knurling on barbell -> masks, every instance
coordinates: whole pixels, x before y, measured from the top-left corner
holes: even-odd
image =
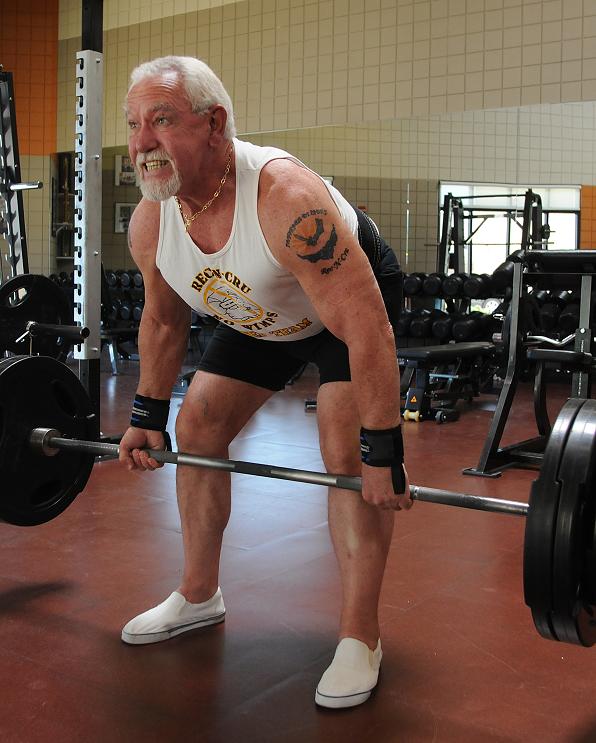
[[[529,505],[413,485],[410,492],[416,500],[506,514],[527,516],[524,552],[524,594],[538,632],[549,639],[589,646],[596,642],[596,549],[595,545],[596,495],[593,483],[596,460],[596,400],[572,399],[565,404],[556,421],[546,449],[540,475],[532,486]],[[66,366],[51,357],[19,356],[0,361],[0,477],[4,487],[0,502],[0,519],[15,525],[32,526],[49,521],[64,511],[84,488],[92,471],[96,455],[117,455],[119,446],[93,440],[94,418],[89,397],[77,376]],[[357,491],[361,489],[361,478],[199,456],[177,452],[150,452],[158,461],[330,486]]]

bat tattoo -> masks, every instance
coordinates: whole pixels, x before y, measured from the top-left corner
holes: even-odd
[[[316,217],[316,230],[314,234],[310,236],[303,236],[295,233],[295,238],[301,241],[305,241],[308,246],[312,246],[316,245],[320,237],[324,233],[324,228],[322,219]]]
[[[334,257],[334,252],[337,242],[337,235],[334,224],[329,238],[320,250],[315,253],[309,254],[296,254],[299,258],[314,263],[320,260],[329,260]],[[317,219],[317,230],[313,236],[307,238],[297,235],[295,237],[304,241],[309,245],[316,245],[323,230],[321,220]]]

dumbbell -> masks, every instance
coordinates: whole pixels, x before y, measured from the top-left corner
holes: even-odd
[[[142,288],[144,284],[142,275],[140,271],[136,270],[131,272],[132,283],[133,287],[138,289]]]
[[[437,318],[433,323],[431,331],[434,338],[443,342],[450,341],[452,337],[452,327],[454,322],[463,316],[459,313],[446,313],[444,317]]]
[[[442,292],[442,284],[446,277],[444,273],[435,272],[428,275],[423,281],[423,293],[428,296],[437,297],[441,296]]]
[[[107,284],[111,288],[115,288],[118,283],[118,278],[115,272],[111,270],[107,270],[104,272]]]
[[[132,310],[132,319],[136,322],[140,322],[142,314],[144,305],[144,300],[139,300],[134,302],[133,301]]]
[[[51,273],[49,276],[50,280],[59,285],[60,283],[60,279],[58,275],[59,274]]]
[[[539,306],[540,320],[541,326],[544,331],[553,331],[557,329],[559,319],[562,308],[567,304],[569,296],[567,291],[549,292],[542,290],[531,294],[536,300]]]
[[[118,298],[113,298],[108,308],[108,319],[112,321],[117,321],[119,314],[119,310],[122,303],[122,300]]]
[[[506,261],[496,268],[491,277],[492,285],[495,292],[502,293],[507,287],[512,287],[514,266],[515,264],[523,261],[525,254],[523,250],[519,250],[511,253]]]
[[[541,327],[547,332],[556,330],[560,316],[561,308],[554,302],[546,302],[540,307]]]
[[[132,281],[130,272],[120,269],[116,271],[116,273],[119,285],[123,288],[130,288]]]
[[[492,296],[492,283],[491,276],[485,273],[481,274],[476,274],[472,273],[468,278],[464,280],[463,292],[466,297],[473,299],[485,299]]]
[[[542,289],[541,290],[533,291],[531,294],[532,297],[540,307],[547,303],[551,301],[551,295],[549,291]]]
[[[452,274],[446,277],[442,285],[442,291],[444,296],[449,298],[464,297],[464,287],[465,281],[469,279],[469,275],[465,273],[460,273],[456,274]]]
[[[409,329],[409,334],[411,337],[422,338],[426,338],[432,336],[432,331],[433,323],[437,320],[447,316],[447,313],[436,309],[431,311],[427,310],[422,310],[418,316],[413,318],[411,321]]]
[[[129,321],[132,317],[132,304],[127,300],[121,301],[118,311],[118,316],[121,320],[125,321]]]
[[[412,319],[416,316],[415,312],[408,309],[404,309],[401,313],[399,318],[396,324],[396,336],[407,336]]]
[[[454,322],[452,326],[452,333],[454,340],[459,342],[479,339],[486,335],[490,335],[489,331],[489,327],[492,322],[491,315],[479,312],[471,312]]]
[[[405,296],[413,296],[422,293],[424,280],[428,275],[424,273],[417,272],[409,274],[406,274],[404,278],[403,291]]]
[[[575,332],[579,326],[580,306],[579,302],[569,302],[561,312],[558,319],[558,330],[565,335],[568,335]]]

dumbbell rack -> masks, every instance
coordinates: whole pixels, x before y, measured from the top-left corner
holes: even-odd
[[[545,365],[553,361],[572,372],[572,379],[570,397],[587,398],[591,397],[591,377],[593,365],[592,298],[593,277],[596,273],[596,251],[554,251],[532,250],[526,252],[521,261],[513,265],[512,297],[506,327],[507,367],[504,382],[481,455],[477,466],[465,469],[464,474],[498,477],[505,468],[512,467],[539,468],[542,462],[544,450],[552,429],[546,406]],[[527,304],[531,299],[530,286],[534,292],[539,290],[574,289],[580,291],[579,325],[573,337],[573,350],[563,349],[558,341],[541,335],[533,335],[528,325]],[[535,365],[534,388],[534,410],[538,436],[503,448],[500,444],[521,374],[528,360]]]
[[[135,341],[137,336],[144,302],[144,289],[142,275],[138,270],[103,271],[102,290],[102,345],[107,346],[113,375],[118,375],[118,360],[119,356],[138,360],[138,355],[124,350],[121,344],[127,341]]]
[[[496,319],[489,314],[470,312],[473,300],[493,297],[491,276],[462,273],[443,274],[438,272],[430,275],[419,273],[408,274],[403,281],[407,308],[397,324],[398,356],[402,370],[401,393],[405,401],[402,406],[404,420],[419,421],[433,419],[439,423],[458,420],[459,412],[455,406],[460,399],[470,402],[490,385],[497,367],[492,339]],[[444,303],[447,312],[437,309],[438,302]],[[430,309],[430,302],[436,309]]]

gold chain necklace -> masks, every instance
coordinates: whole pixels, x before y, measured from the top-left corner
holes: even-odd
[[[218,197],[225,183],[231,167],[233,147],[230,151],[226,167],[217,189],[211,198],[197,211],[188,217],[184,215],[181,203],[177,196],[174,197],[185,225],[185,230],[188,234],[189,227],[197,217],[207,210]]]

